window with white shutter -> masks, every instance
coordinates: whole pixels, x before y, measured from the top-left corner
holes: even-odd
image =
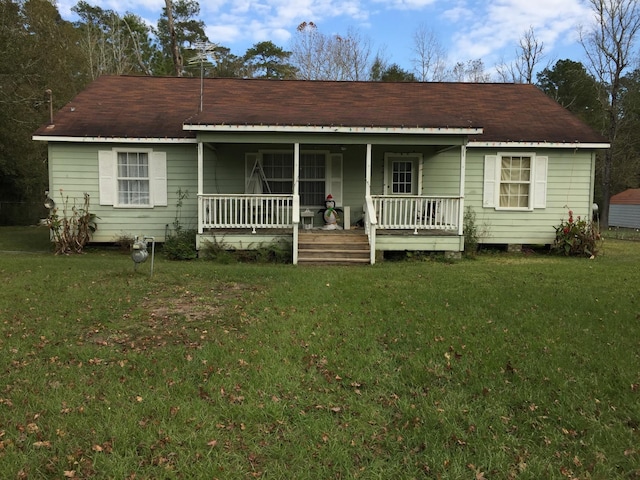
[[[146,208],[167,205],[167,179],[166,152],[155,152],[146,149],[132,150],[115,149],[98,151],[99,175],[99,196],[101,205],[111,205],[116,207],[135,208]]]
[[[483,207],[505,210],[529,210],[546,207],[546,190],[548,157],[536,155],[532,153],[503,153],[496,155],[486,155],[484,163],[484,176]]]

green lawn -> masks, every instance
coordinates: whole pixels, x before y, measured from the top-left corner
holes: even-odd
[[[135,272],[129,256],[96,249],[80,256],[0,253],[0,352],[0,469],[4,478],[230,479],[259,478],[330,479],[450,478],[503,479],[577,478],[584,479],[640,478],[640,243],[607,239],[595,260],[529,255],[487,254],[473,260],[382,263],[367,267],[296,267],[289,265],[219,265],[209,262],[170,262],[157,257],[153,279],[146,263]]]
[[[14,251],[33,252],[46,252],[53,251],[49,239],[49,228],[45,226],[32,226],[26,227],[22,226],[14,227],[1,226],[0,229],[0,252]]]

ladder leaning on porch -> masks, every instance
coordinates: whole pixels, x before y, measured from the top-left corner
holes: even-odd
[[[265,192],[263,192],[263,186],[266,186],[267,193],[271,194],[271,190],[263,168],[259,156],[257,156],[253,166],[251,173],[248,178],[246,188],[247,193],[261,194]]]

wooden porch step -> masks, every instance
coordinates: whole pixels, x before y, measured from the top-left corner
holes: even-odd
[[[361,231],[317,231],[301,232],[298,241],[298,264],[313,265],[343,265],[366,264],[370,263],[370,249],[367,236]]]

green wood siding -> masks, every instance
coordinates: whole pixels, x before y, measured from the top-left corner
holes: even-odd
[[[182,228],[197,229],[197,151],[194,145],[83,144],[49,143],[50,195],[61,210],[63,202],[62,196],[69,199],[69,209],[74,203],[81,207],[84,192],[89,193],[91,201],[90,211],[98,216],[97,224],[98,228],[92,238],[92,242],[112,242],[123,236],[154,236],[157,241],[164,241],[166,232],[171,232],[177,215]],[[98,151],[120,148],[135,150],[136,146],[143,148],[151,148],[155,151],[163,151],[167,153],[168,203],[167,207],[141,208],[117,208],[99,205],[98,168]],[[189,194],[183,201],[182,208],[178,211],[176,205],[178,201],[178,189]]]
[[[465,188],[465,207],[471,207],[476,214],[476,222],[482,243],[511,244],[548,244],[554,241],[555,233],[555,226],[568,217],[568,209],[573,210],[575,216],[579,215],[584,218],[589,216],[592,202],[592,183],[591,174],[593,167],[592,152],[577,150],[536,150],[536,154],[548,156],[547,194],[545,208],[528,211],[508,211],[482,207],[484,156],[514,150],[510,149],[489,150],[468,148],[467,154]]]
[[[71,204],[81,205],[84,191],[91,195],[91,212],[99,216],[98,229],[92,240],[97,242],[112,242],[121,236],[149,235],[163,242],[166,231],[171,232],[177,215],[182,228],[197,229],[197,144],[75,144],[62,142],[49,144],[50,194],[58,206],[62,205],[60,189]],[[529,211],[502,211],[483,207],[484,157],[514,149],[467,148],[464,204],[474,210],[481,242],[502,244],[515,243],[526,244],[549,243],[553,241],[556,225],[568,217],[568,209],[583,217],[590,215],[592,200],[594,156],[590,151],[563,149],[537,149],[536,154],[548,156],[548,167],[546,207]],[[98,151],[116,148],[135,150],[137,146],[165,152],[167,157],[167,206],[150,208],[117,208],[99,205]],[[372,145],[371,194],[383,194],[385,153],[420,153],[423,157],[423,195],[458,196],[460,183],[460,150],[458,146],[437,153],[443,147],[424,145]],[[246,169],[245,153],[263,150],[293,150],[293,144],[249,143],[216,143],[204,147],[203,194],[244,194]],[[361,219],[366,189],[365,179],[366,149],[364,144],[302,144],[301,151],[316,150],[343,155],[343,205],[351,207],[351,223]],[[379,237],[378,249],[414,248],[421,249],[453,249],[456,239],[438,239],[421,246]],[[189,193],[178,213],[178,190]]]
[[[458,196],[460,191],[460,179],[461,147],[456,147],[439,154],[425,155],[423,171],[423,195],[432,196]]]
[[[376,250],[381,251],[449,251],[458,252],[464,250],[464,239],[455,235],[449,236],[439,236],[413,235],[399,234],[397,235],[380,235],[376,236]]]
[[[293,233],[290,229],[290,233],[274,234],[267,234],[259,232],[255,234],[242,234],[222,232],[214,232],[197,235],[196,242],[196,247],[198,250],[205,248],[210,244],[224,249],[253,250],[259,249],[269,245],[280,243],[284,245],[286,243],[292,243]]]
[[[204,182],[204,194],[235,194],[244,193],[245,183],[245,152],[250,151],[257,151],[253,145],[248,146],[229,144],[216,144],[213,150],[205,147],[204,170],[203,178]]]

